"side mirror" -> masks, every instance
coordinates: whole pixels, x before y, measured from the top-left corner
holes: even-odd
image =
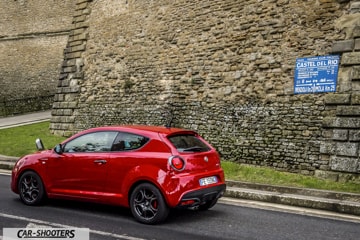
[[[55,146],[54,151],[58,154],[62,154],[63,153],[62,146],[63,145],[59,144]]]
[[[41,151],[45,149],[41,139],[39,138],[37,139],[36,139],[35,143],[38,150],[39,151]]]

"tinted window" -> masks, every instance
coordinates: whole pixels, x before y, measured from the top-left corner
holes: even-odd
[[[122,133],[119,133],[115,140],[115,141],[111,149],[111,151],[119,151],[132,150],[137,149],[141,147],[146,143],[147,143],[149,139],[143,136],[138,135],[129,133],[125,133],[121,132]]]
[[[64,152],[103,152],[110,151],[115,138],[118,133],[119,132],[113,132],[108,131],[104,132],[96,132],[83,135],[65,144],[64,148]]]
[[[202,152],[209,151],[210,149],[202,140],[193,135],[178,135],[174,136],[170,136],[169,139],[173,145],[177,148],[178,151],[183,152]]]

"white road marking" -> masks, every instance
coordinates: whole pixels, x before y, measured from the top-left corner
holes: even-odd
[[[72,226],[56,223],[35,219],[24,217],[0,213],[0,217],[8,218],[18,220],[30,222],[27,225],[27,227],[40,227],[38,228],[45,227],[49,227],[68,228],[72,228],[75,226]],[[90,233],[91,233],[103,236],[112,237],[120,239],[131,240],[145,240],[145,239],[133,237],[127,235],[123,235],[106,232],[97,230],[94,230],[90,229]],[[1,237],[0,240],[2,239]]]
[[[275,211],[291,213],[301,215],[312,216],[330,219],[360,223],[360,216],[347,214],[343,214],[335,212],[328,211],[309,208],[298,207],[286,205],[272,203],[256,201],[223,197],[219,199],[218,203],[245,207],[254,208],[265,210],[271,210]]]

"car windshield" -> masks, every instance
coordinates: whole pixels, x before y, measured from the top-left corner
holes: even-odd
[[[176,148],[179,152],[205,152],[210,150],[209,146],[204,143],[201,139],[194,135],[187,134],[185,135],[179,135],[171,136],[168,138],[170,141]]]

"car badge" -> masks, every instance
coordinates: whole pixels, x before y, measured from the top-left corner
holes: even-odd
[[[207,156],[205,156],[204,159],[205,162],[209,162],[207,161],[209,160]]]

